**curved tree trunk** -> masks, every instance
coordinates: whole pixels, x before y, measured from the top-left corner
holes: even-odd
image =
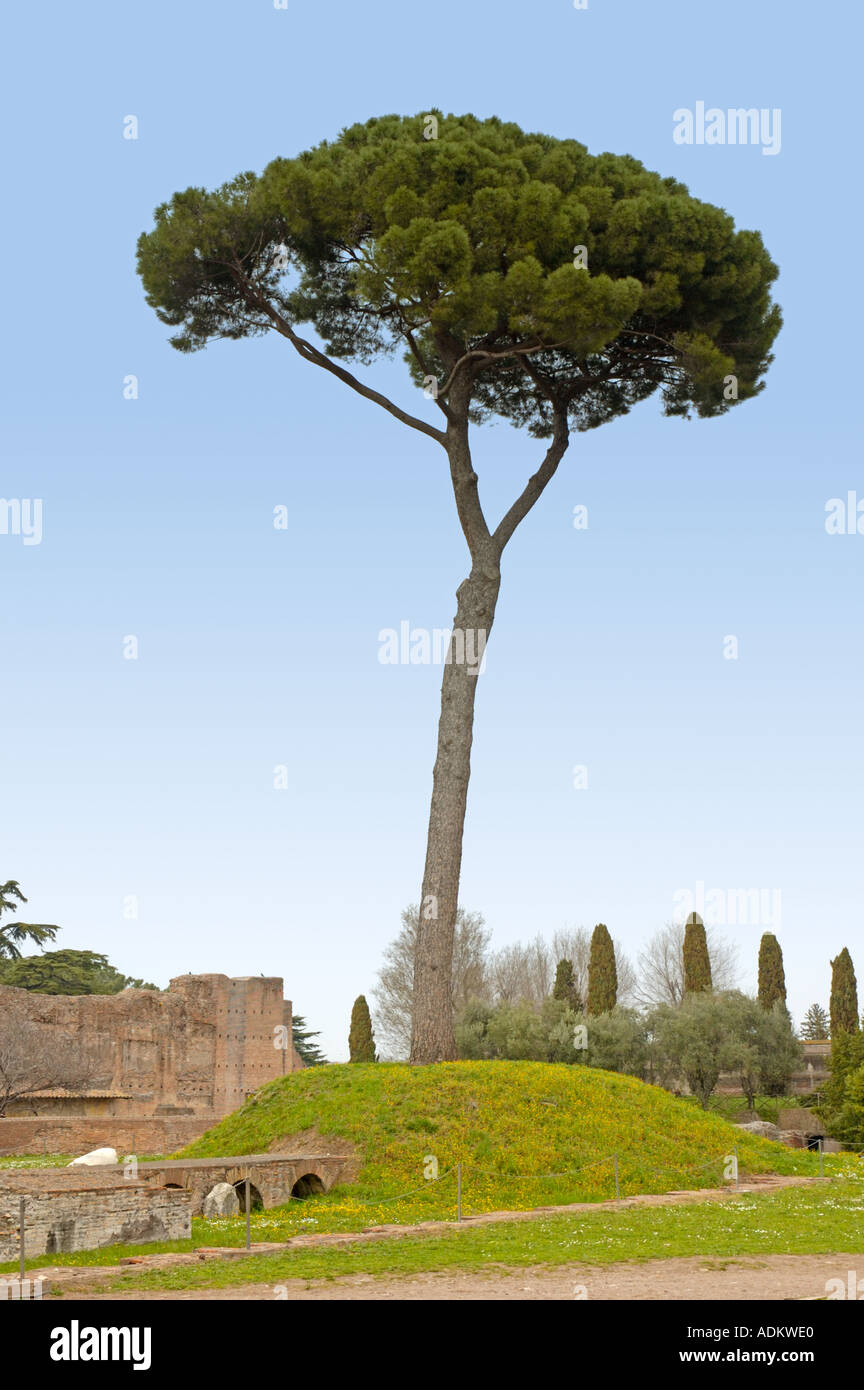
[[[415,959],[411,1059],[414,1064],[453,1059],[456,1055],[452,1013],[452,949],[458,901],[463,829],[469,780],[475,697],[487,639],[492,626],[500,585],[500,570],[494,557],[486,564],[476,564],[457,592],[458,603],[442,684],[438,738]]]

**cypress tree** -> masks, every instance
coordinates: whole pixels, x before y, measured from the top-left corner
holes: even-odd
[[[700,916],[695,912],[690,914],[686,922],[683,949],[684,994],[707,992],[712,990],[712,981],[710,959],[704,925]]]
[[[857,1033],[859,1026],[857,983],[852,960],[848,950],[845,946],[836,958],[831,961],[832,975],[830,1002],[831,1037],[835,1039],[838,1033]]]
[[[593,932],[591,942],[588,971],[588,984],[587,1015],[595,1015],[611,1012],[617,1001],[617,973],[613,941],[605,924],[597,924]]]
[[[365,996],[361,995],[355,1000],[352,1010],[349,1037],[349,1062],[354,1063],[368,1063],[377,1061],[374,1039],[369,1009]]]
[[[786,1001],[786,986],[782,952],[776,937],[770,933],[766,933],[761,937],[758,960],[758,998],[763,1008],[769,1012],[777,1000]]]
[[[553,998],[564,1002],[578,1011],[582,1007],[578,994],[572,961],[568,959],[562,959],[557,963],[555,981],[552,993]]]

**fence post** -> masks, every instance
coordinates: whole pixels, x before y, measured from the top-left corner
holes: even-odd
[[[245,1182],[245,1216],[246,1238],[246,1250],[251,1249],[250,1209],[250,1179],[247,1171]]]
[[[819,1173],[820,1177],[824,1177],[823,1166],[823,1138],[820,1136],[818,1140],[819,1164]]]
[[[614,1163],[615,1193],[616,1201],[620,1200],[620,1189],[618,1163],[618,1156],[617,1153],[613,1155]]]
[[[25,1197],[21,1196],[19,1200],[19,1283],[19,1296],[22,1300],[25,1296],[24,1290],[25,1282],[25,1266],[26,1262],[25,1255]]]
[[[462,1188],[462,1166],[461,1162],[457,1162],[457,1222],[461,1222],[462,1218],[461,1200]]]

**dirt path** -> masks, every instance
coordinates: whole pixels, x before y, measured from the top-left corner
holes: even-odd
[[[854,1253],[757,1256],[716,1259],[694,1257],[652,1260],[644,1263],[622,1263],[601,1268],[579,1264],[531,1269],[491,1267],[487,1270],[426,1273],[396,1278],[364,1275],[330,1280],[287,1280],[279,1284],[244,1285],[228,1289],[89,1295],[74,1289],[73,1296],[102,1301],[178,1300],[183,1301],[534,1301],[628,1300],[653,1301],[700,1300],[741,1301],[825,1299],[827,1280],[840,1279],[847,1285],[849,1271],[857,1271],[857,1278],[864,1278],[864,1248]]]

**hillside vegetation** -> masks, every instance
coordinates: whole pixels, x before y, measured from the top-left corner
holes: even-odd
[[[608,1198],[615,1195],[613,1155],[617,1155],[621,1195],[721,1185],[728,1156],[737,1143],[740,1173],[816,1173],[816,1157],[750,1136],[718,1117],[639,1080],[582,1066],[514,1061],[462,1061],[415,1068],[404,1064],[332,1065],[313,1068],[270,1082],[243,1106],[181,1152],[187,1158],[298,1149],[314,1134],[320,1152],[330,1137],[342,1153],[349,1144],[360,1160],[358,1182],[314,1201],[316,1217],[341,1205],[346,1215],[366,1210],[369,1220],[401,1220],[453,1214],[456,1162],[462,1162],[463,1208],[465,1212]],[[431,1158],[437,1161],[438,1181],[428,1180]]]

